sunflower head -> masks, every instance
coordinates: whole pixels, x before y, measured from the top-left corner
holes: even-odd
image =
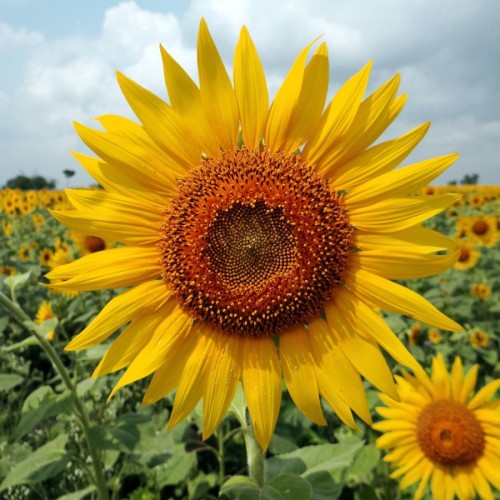
[[[426,134],[430,124],[425,123],[397,138],[375,144],[399,113],[407,98],[398,95],[398,74],[365,98],[371,63],[350,78],[328,104],[329,68],[327,45],[321,43],[309,58],[312,43],[300,52],[270,105],[264,70],[248,30],[243,27],[235,51],[232,82],[203,19],[198,34],[198,86],[165,49],[161,51],[169,104],[120,73],[118,83],[140,123],[110,114],[99,118],[102,131],[76,124],[77,132],[98,157],[76,156],[103,189],[66,191],[74,210],[53,211],[56,218],[75,230],[120,243],[53,269],[47,276],[53,289],[78,291],[125,287],[125,291],[110,301],[87,328],[68,344],[67,349],[82,349],[103,341],[122,328],[94,373],[100,375],[127,368],[112,393],[127,384],[153,374],[144,401],[150,404],[177,389],[169,426],[186,417],[203,397],[203,437],[209,436],[226,413],[237,386],[241,382],[258,442],[266,449],[279,413],[283,378],[294,402],[313,422],[324,424],[320,395],[348,426],[356,426],[352,411],[371,423],[361,376],[397,398],[395,383],[380,347],[414,372],[422,369],[381,318],[380,309],[403,313],[437,328],[455,330],[461,328],[417,294],[391,281],[432,275],[450,267],[459,255],[455,242],[420,224],[460,199],[456,194],[414,195],[452,164],[457,155],[451,154],[396,169]]]
[[[384,433],[376,442],[378,447],[388,452],[384,459],[396,469],[390,477],[401,478],[401,489],[419,482],[414,498],[422,498],[429,483],[433,498],[453,498],[456,494],[460,499],[473,498],[478,494],[482,498],[493,498],[490,484],[498,488],[500,482],[496,467],[500,459],[500,452],[498,448],[496,425],[499,400],[492,398],[500,385],[500,379],[490,382],[473,395],[479,366],[475,365],[465,375],[461,359],[457,357],[449,374],[446,368],[442,355],[438,354],[433,360],[431,378],[424,374],[413,376],[406,373],[397,378],[399,402],[381,394],[385,406],[377,408],[377,412],[385,419],[374,424],[374,428]]]

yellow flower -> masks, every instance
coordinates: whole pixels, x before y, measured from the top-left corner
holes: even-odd
[[[491,295],[491,288],[489,285],[482,283],[477,283],[472,286],[470,290],[470,295],[476,297],[480,299],[485,300],[489,299]]]
[[[439,343],[441,339],[441,335],[438,329],[430,329],[428,332],[428,337],[429,341],[435,344]]]
[[[39,255],[39,261],[42,266],[49,266],[53,258],[53,254],[52,250],[46,247],[41,250],[41,251]]]
[[[43,301],[40,305],[36,314],[35,321],[38,325],[48,320],[56,317],[52,309],[51,302]],[[51,329],[47,335],[47,340],[52,341],[55,333],[54,329]]]
[[[386,395],[380,396],[386,406],[377,408],[377,412],[385,419],[375,424],[374,428],[384,433],[376,442],[379,448],[391,451],[383,458],[396,469],[390,476],[394,478],[403,477],[400,484],[401,490],[420,481],[414,499],[422,498],[429,483],[433,500],[452,499],[455,495],[462,499],[474,499],[477,493],[481,498],[493,499],[490,483],[496,488],[500,488],[500,446],[498,440],[498,415],[500,399],[491,399],[500,385],[500,379],[492,381],[472,396],[477,380],[478,365],[474,365],[465,377],[461,359],[457,356],[449,375],[442,356],[438,354],[433,360],[431,378],[421,374],[416,377],[403,373],[404,377],[396,377],[399,397],[399,402]]]
[[[466,240],[459,240],[459,256],[453,267],[460,270],[464,271],[472,268],[476,265],[479,259],[480,255],[480,251],[477,246],[470,242]]]
[[[484,331],[480,329],[475,329],[472,333],[470,337],[470,342],[473,347],[477,349],[481,348],[485,348],[489,346],[489,335]]]
[[[24,242],[19,246],[18,253],[18,257],[21,262],[26,262],[30,260],[30,251],[32,248],[30,243],[26,242]]]
[[[497,222],[494,216],[480,215],[478,216],[463,216],[459,218],[457,222],[459,229],[465,232],[465,234],[478,244],[488,247],[493,247],[498,238]]]
[[[104,190],[67,190],[73,210],[55,212],[56,218],[73,229],[118,241],[122,246],[87,255],[74,263],[56,268],[47,275],[57,289],[86,290],[133,287],[110,301],[85,330],[69,343],[68,350],[84,349],[103,341],[119,328],[128,324],[99,363],[94,375],[102,375],[128,367],[113,390],[154,373],[143,401],[151,404],[177,388],[169,427],[186,417],[203,397],[203,438],[208,437],[222,420],[241,380],[258,443],[266,450],[278,417],[283,379],[297,407],[314,422],[325,425],[320,395],[347,425],[355,426],[351,409],[367,422],[371,421],[361,376],[396,397],[394,381],[379,346],[401,363],[418,371],[420,367],[378,314],[380,309],[398,312],[443,329],[461,329],[419,295],[392,281],[432,275],[450,267],[459,255],[454,242],[420,223],[454,203],[458,195],[410,196],[441,173],[457,158],[453,154],[395,169],[427,132],[426,123],[395,139],[372,146],[403,108],[405,96],[397,97],[398,74],[365,99],[370,63],[344,84],[325,109],[329,82],[327,44],[321,44],[307,63],[311,44],[299,54],[270,107],[264,71],[248,31],[243,27],[235,52],[233,87],[204,20],[198,35],[198,64],[200,89],[162,47],[162,55],[170,105],[120,73],[117,81],[141,124],[109,114],[99,119],[104,132],[77,125],[78,134],[100,158],[77,156]]]

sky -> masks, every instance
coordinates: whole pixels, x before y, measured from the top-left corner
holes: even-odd
[[[98,128],[94,118],[106,114],[118,114],[133,118],[116,82],[115,71],[119,71],[166,99],[159,46],[160,42],[196,81],[196,38],[200,18],[204,17],[231,76],[233,52],[242,24],[248,27],[264,66],[271,96],[275,93],[299,51],[318,36],[328,44],[330,60],[330,98],[343,82],[372,59],[374,63],[367,92],[371,92],[397,72],[401,75],[400,93],[408,94],[408,101],[403,111],[381,139],[397,137],[423,122],[432,121],[431,130],[404,164],[459,151],[460,159],[435,182],[441,185],[477,172],[480,184],[500,184],[500,8],[498,0],[193,0],[0,0],[0,187],[17,175],[40,175],[56,181],[59,188],[89,185],[93,181],[72,156],[71,151],[89,153],[72,127],[75,121]],[[70,180],[62,172],[67,169],[77,172]]]

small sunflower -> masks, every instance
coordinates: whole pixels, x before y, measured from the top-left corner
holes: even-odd
[[[35,321],[37,324],[41,324],[48,320],[52,319],[56,317],[53,311],[51,303],[44,300],[40,305],[38,309],[36,314]],[[54,329],[51,329],[47,334],[47,340],[52,341],[54,337],[55,333]]]
[[[390,280],[429,276],[449,268],[458,256],[455,242],[420,224],[457,200],[459,195],[411,196],[451,165],[458,155],[452,154],[396,169],[428,131],[426,123],[395,139],[373,145],[400,112],[406,96],[397,96],[398,74],[364,99],[371,65],[366,66],[344,84],[325,108],[329,82],[327,47],[321,43],[308,62],[310,44],[300,53],[270,106],[264,71],[247,29],[243,27],[234,55],[234,88],[203,19],[198,34],[199,88],[165,49],[161,50],[170,105],[125,76],[117,74],[121,89],[142,124],[110,114],[99,118],[104,132],[76,124],[79,135],[100,158],[76,155],[104,190],[67,190],[67,195],[75,210],[53,212],[56,218],[73,229],[120,242],[122,246],[90,254],[71,264],[56,268],[47,275],[54,288],[80,291],[133,286],[109,302],[89,326],[67,345],[68,350],[83,349],[99,343],[127,324],[96,368],[95,376],[127,368],[111,394],[130,383],[153,374],[143,402],[153,403],[177,388],[169,427],[186,417],[203,397],[203,438],[209,437],[224,416],[241,380],[257,441],[266,450],[276,422],[284,379],[290,395],[301,411],[317,424],[324,424],[320,395],[348,425],[355,426],[351,409],[367,422],[371,421],[360,375],[396,398],[394,380],[379,346],[414,371],[421,369],[377,312],[381,309],[399,312],[442,329],[461,329],[417,294]]]
[[[421,324],[418,322],[414,322],[411,326],[408,332],[408,343],[411,345],[415,345],[418,341],[420,337],[421,331]]]
[[[44,266],[49,267],[52,261],[54,253],[53,252],[50,248],[44,247],[40,252],[39,257],[39,261],[42,266]]]
[[[465,271],[471,269],[475,267],[480,257],[480,251],[478,247],[473,243],[467,240],[461,240],[458,242],[459,246],[459,256],[453,267],[458,270]]]
[[[462,229],[467,235],[469,237],[478,244],[488,247],[493,247],[498,239],[497,221],[496,221],[495,217],[488,215],[480,215],[476,216],[463,216],[459,218],[457,222],[459,229]]]
[[[32,247],[31,248],[31,244],[27,242],[22,242],[18,249],[18,257],[21,262],[26,262],[30,260]]]
[[[498,435],[500,400],[492,399],[500,384],[500,379],[492,381],[472,396],[477,381],[478,365],[474,365],[465,376],[460,357],[456,358],[450,374],[448,374],[442,355],[438,354],[433,360],[431,377],[421,373],[416,377],[404,372],[402,377],[396,376],[399,402],[386,395],[379,395],[386,406],[376,408],[377,412],[385,419],[374,424],[374,428],[384,433],[376,442],[378,447],[389,452],[384,459],[397,469],[390,476],[396,478],[402,477],[400,488],[404,489],[420,481],[414,499],[422,498],[429,482],[433,500],[453,499],[455,495],[464,500],[476,498],[476,494],[485,499],[493,499],[491,485],[500,489],[500,446]]]
[[[470,294],[471,296],[476,297],[482,300],[486,300],[490,298],[491,294],[491,288],[488,284],[482,283],[477,283],[472,286],[470,290]]]
[[[470,334],[470,343],[475,349],[486,348],[489,346],[490,341],[488,333],[478,328],[477,328]]]
[[[441,340],[441,334],[439,330],[435,329],[429,329],[427,336],[429,341],[434,344],[436,344],[440,342]]]

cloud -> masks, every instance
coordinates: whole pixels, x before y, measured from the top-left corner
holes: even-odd
[[[196,80],[196,36],[200,17],[205,17],[230,73],[234,48],[242,24],[247,25],[266,69],[271,95],[275,92],[299,51],[318,36],[328,44],[331,61],[331,93],[370,59],[374,60],[369,90],[373,90],[396,72],[401,72],[401,92],[410,95],[405,110],[391,128],[389,136],[396,136],[427,120],[434,122],[430,132],[411,159],[415,161],[453,151],[461,151],[460,161],[441,179],[461,178],[462,173],[481,172],[481,182],[498,183],[499,154],[498,141],[500,106],[498,88],[500,81],[500,45],[495,22],[500,16],[500,2],[457,0],[406,2],[395,0],[345,2],[338,0],[281,0],[273,2],[266,0],[192,0],[182,16],[167,12],[153,12],[132,1],[124,1],[103,11],[101,27],[94,36],[81,34],[49,39],[45,34],[0,23],[0,54],[11,78],[0,81],[0,146],[6,167],[0,170],[0,186],[15,172],[38,173],[63,182],[62,169],[78,170],[72,184],[86,184],[91,180],[69,155],[70,150],[86,151],[71,126],[73,119],[90,125],[94,116],[110,113],[132,116],[115,80],[116,69],[165,98],[159,43],[163,45]]]

